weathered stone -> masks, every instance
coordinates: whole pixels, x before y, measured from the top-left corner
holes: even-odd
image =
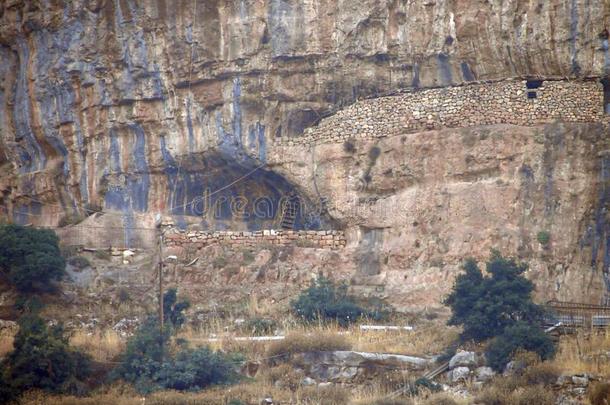
[[[451,358],[449,364],[449,368],[451,369],[462,366],[467,367],[472,367],[476,366],[477,362],[477,358],[476,353],[472,352],[464,351],[460,350]]]
[[[453,383],[466,381],[470,378],[470,369],[467,367],[456,367],[447,373],[449,381]]]
[[[485,382],[491,380],[496,374],[491,367],[487,367],[485,366],[483,367],[479,367],[475,369],[475,373],[476,381],[483,382]]]

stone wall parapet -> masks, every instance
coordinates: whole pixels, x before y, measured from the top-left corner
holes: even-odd
[[[217,244],[228,245],[232,247],[249,246],[255,246],[263,244],[278,245],[284,246],[293,245],[304,247],[310,247],[330,249],[339,249],[345,247],[346,241],[344,232],[339,230],[308,231],[276,230],[242,231],[181,231],[176,229],[172,229],[165,233],[163,239],[166,246],[170,247],[175,246],[203,248],[204,247]]]
[[[532,81],[511,79],[497,82],[475,84],[443,88],[426,89],[377,98],[361,100],[323,120],[315,127],[307,128],[300,137],[279,140],[281,145],[296,145],[346,141],[351,139],[383,137],[429,130],[500,124],[508,124],[524,126],[533,126],[555,121],[574,122],[605,122],[609,118],[604,113],[603,85],[597,80],[548,80]]]

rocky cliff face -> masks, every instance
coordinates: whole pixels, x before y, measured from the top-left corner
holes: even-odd
[[[608,183],[607,132],[595,124],[550,125],[531,128],[508,126],[433,131],[373,141],[358,141],[350,154],[338,143],[313,148],[280,146],[277,140],[298,137],[325,115],[359,99],[407,88],[447,86],[466,82],[520,76],[603,76],[610,71],[608,35],[610,4],[602,0],[539,1],[407,1],[263,0],[165,1],[107,0],[37,1],[7,0],[0,5],[0,194],[0,213],[18,222],[55,226],[64,217],[99,209],[118,214],[123,227],[136,227],[157,213],[172,214],[182,224],[194,222],[205,228],[254,229],[271,225],[274,221],[237,221],[223,210],[213,221],[200,220],[201,205],[191,203],[208,192],[223,189],[215,198],[271,196],[273,201],[295,192],[310,200],[326,199],[333,205],[326,216],[299,220],[299,227],[343,226],[353,231],[354,241],[347,265],[358,276],[383,279],[414,303],[433,288],[444,289],[464,255],[484,256],[492,245],[532,260],[547,290],[582,298],[582,291],[596,291],[595,301],[602,290],[602,270],[608,270]],[[546,249],[534,241],[537,231],[549,231],[552,243]],[[364,202],[381,211],[346,211],[352,201]],[[356,183],[363,169],[370,171],[366,186]],[[381,154],[373,159],[368,151],[375,146]],[[277,204],[269,217],[278,217]]]

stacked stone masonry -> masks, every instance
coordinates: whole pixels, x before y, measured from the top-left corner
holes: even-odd
[[[351,139],[384,137],[427,130],[499,124],[508,124],[524,126],[533,126],[558,120],[566,122],[608,122],[608,116],[604,114],[603,99],[603,87],[599,80],[545,80],[536,88],[529,88],[526,80],[511,79],[492,83],[474,84],[455,87],[422,90],[391,96],[362,100],[322,120],[318,126],[306,129],[301,137],[280,140],[282,144],[293,145],[347,141]]]
[[[263,244],[287,246],[285,245],[294,245],[304,247],[310,247],[330,249],[339,249],[345,247],[346,243],[344,232],[336,230],[315,231],[266,230],[249,232],[245,231],[215,231],[211,232],[201,231],[190,231],[183,232],[174,230],[164,236],[164,242],[167,247],[177,246],[199,248],[217,244],[227,245],[232,247],[249,246],[255,246]]]

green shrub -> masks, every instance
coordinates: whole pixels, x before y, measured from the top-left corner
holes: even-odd
[[[164,296],[164,317],[165,323],[162,332],[156,317],[150,316],[128,342],[126,350],[122,357],[121,365],[113,373],[115,378],[120,378],[127,382],[132,383],[139,392],[145,393],[163,389],[186,390],[198,390],[210,385],[229,383],[237,380],[236,365],[241,359],[225,355],[219,352],[214,352],[207,348],[191,349],[183,346],[176,352],[171,350],[171,339],[174,334],[185,322],[183,311],[190,305],[185,301],[177,302],[176,289],[171,289]]]
[[[247,321],[245,325],[246,330],[248,330],[251,334],[256,335],[267,335],[272,334],[277,327],[277,323],[275,320],[262,318],[255,318]]]
[[[94,254],[94,255],[97,259],[109,261],[111,259],[111,255],[109,251],[105,250],[96,250]]]
[[[489,345],[486,352],[487,363],[496,371],[502,371],[507,363],[511,360],[518,350],[524,350],[538,354],[542,360],[550,359],[554,354],[555,350],[552,340],[537,326],[523,322],[519,322],[506,328],[503,333],[492,340]]]
[[[537,239],[539,243],[546,246],[550,241],[550,236],[549,232],[542,230],[544,231],[539,231],[537,234]]]
[[[51,392],[81,394],[85,391],[85,386],[82,380],[88,376],[90,368],[90,361],[88,357],[77,351],[70,349],[68,343],[68,339],[60,325],[48,329],[44,320],[35,314],[26,314],[18,320],[19,330],[15,337],[13,345],[15,349],[3,360],[0,382],[0,402],[5,402],[17,396],[22,392],[29,389],[36,388]]]
[[[367,311],[359,306],[352,297],[347,295],[347,286],[344,284],[337,286],[330,280],[324,277],[321,277],[311,282],[311,286],[302,292],[297,299],[291,302],[291,306],[293,311],[296,316],[308,321],[330,320],[337,321],[341,326],[345,326],[367,315]]]
[[[498,252],[493,251],[492,256],[486,267],[487,272],[491,276],[484,276],[474,260],[468,259],[464,266],[465,273],[460,275],[456,279],[453,290],[445,300],[445,304],[451,307],[452,315],[448,323],[452,325],[463,325],[462,340],[472,339],[480,341],[502,334],[506,328],[518,322],[538,323],[544,314],[541,307],[533,303],[531,296],[534,287],[532,283],[523,276],[528,266],[524,264],[517,264],[514,260],[501,257]]]
[[[60,227],[64,227],[70,225],[75,225],[83,221],[85,219],[82,215],[74,213],[70,213],[72,214],[67,214],[65,215],[59,220],[58,225]]]
[[[251,263],[254,262],[255,258],[255,257],[254,253],[248,250],[247,250],[243,252],[243,261],[246,265]]]
[[[56,234],[50,230],[28,228],[17,225],[1,225],[0,230],[0,271],[4,273],[15,288],[22,292],[49,291],[52,286],[50,282],[54,280],[59,280],[65,273],[65,261],[61,254]]]
[[[228,262],[226,258],[223,256],[219,256],[214,259],[212,264],[215,269],[221,269],[227,266]]]
[[[351,154],[355,152],[356,148],[355,147],[355,142],[354,140],[350,138],[343,143],[343,150],[347,153]]]
[[[67,263],[74,267],[78,269],[83,269],[87,267],[90,267],[91,265],[89,261],[86,257],[80,256],[72,256],[74,257],[70,257],[67,261]]]

